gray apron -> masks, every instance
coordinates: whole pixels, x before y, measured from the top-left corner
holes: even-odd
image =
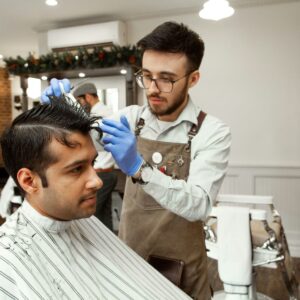
[[[119,237],[131,248],[146,260],[148,259],[149,255],[154,255],[183,261],[184,265],[180,287],[182,290],[195,299],[204,300],[211,299],[211,294],[207,276],[207,257],[205,247],[203,224],[202,221],[191,222],[161,207],[151,196],[144,192],[140,184],[134,183],[131,178],[127,178],[123,202],[120,226],[119,231]],[[163,160],[157,167],[170,176],[174,178],[187,180],[191,158],[190,153],[191,140],[197,133],[206,115],[201,111],[198,117],[198,126],[194,125],[189,132],[189,140],[187,144],[155,141],[142,138],[138,136],[140,131],[144,125],[144,120],[140,119],[137,125],[136,133],[138,150],[143,156],[146,161],[153,164],[152,158],[153,152],[158,152],[162,154]]]

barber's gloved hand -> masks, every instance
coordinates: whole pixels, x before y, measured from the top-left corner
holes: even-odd
[[[58,97],[62,95],[59,83],[60,81],[63,85],[64,89],[66,93],[69,93],[71,89],[71,84],[69,80],[67,79],[57,80],[56,78],[52,78],[54,79],[51,79],[50,84],[43,92],[41,96],[41,103],[43,104],[47,104],[51,101],[50,100],[48,96],[54,96]]]
[[[103,119],[100,127],[104,133],[108,133],[102,140],[105,145],[104,149],[112,154],[113,157],[120,168],[126,175],[133,176],[139,169],[142,164],[143,159],[139,153],[137,152],[136,139],[135,135],[131,132],[129,124],[125,116],[121,116],[120,122],[108,119]]]

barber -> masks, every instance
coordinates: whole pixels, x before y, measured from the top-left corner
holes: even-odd
[[[104,119],[100,128],[108,134],[103,138],[104,149],[110,152],[122,171],[128,176],[127,178],[122,210],[119,237],[146,260],[158,256],[169,262],[173,260],[177,273],[172,277],[183,290],[195,299],[209,300],[211,296],[207,273],[207,259],[203,226],[203,221],[210,212],[225,175],[227,167],[231,140],[230,130],[225,124],[216,118],[201,111],[189,97],[189,89],[198,83],[200,76],[199,69],[204,52],[204,44],[197,34],[189,29],[185,25],[172,22],[165,22],[139,41],[138,45],[142,51],[142,68],[136,75],[137,84],[146,91],[147,105],[126,107],[113,119]],[[47,95],[59,94],[58,80],[52,80],[51,85],[44,93],[43,99],[47,101]],[[67,89],[70,84],[66,80],[62,81]],[[180,261],[183,269],[180,279]]]

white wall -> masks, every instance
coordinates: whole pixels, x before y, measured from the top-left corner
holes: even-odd
[[[131,21],[127,22],[128,30],[128,42],[133,44],[155,27],[165,21],[172,20],[184,23],[200,34],[207,46],[201,69],[201,79],[198,85],[191,90],[191,95],[195,102],[206,111],[222,119],[231,127],[233,140],[229,171],[222,188],[222,193],[261,194],[273,195],[275,204],[282,216],[286,232],[293,256],[300,256],[300,133],[300,7],[300,2],[244,8],[237,9],[234,17],[217,22],[203,21],[196,14],[190,14]],[[140,92],[140,104],[145,100]]]

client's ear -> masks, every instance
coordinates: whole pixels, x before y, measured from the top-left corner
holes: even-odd
[[[22,168],[18,171],[17,175],[17,179],[20,185],[24,191],[28,194],[32,194],[39,190],[40,183],[40,179],[38,175],[38,174],[27,168]]]

